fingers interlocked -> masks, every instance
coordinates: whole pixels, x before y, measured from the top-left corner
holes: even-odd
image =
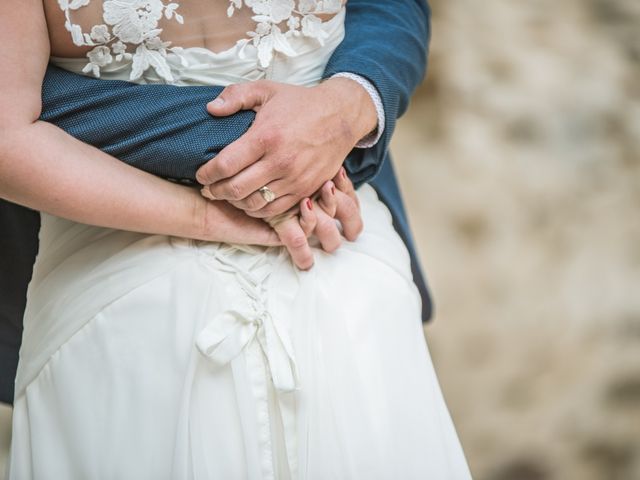
[[[331,181],[326,182],[321,189],[315,202],[307,198],[301,201],[299,207],[300,215],[289,215],[285,220],[275,224],[274,229],[283,243],[290,253],[293,261],[301,270],[307,270],[311,268],[314,262],[313,253],[307,238],[314,234],[319,241],[323,250],[329,253],[336,251],[340,246],[342,242],[339,225],[341,225],[345,238],[350,241],[355,241],[363,229],[363,223],[360,213],[359,202],[352,184],[342,168],[338,175]]]

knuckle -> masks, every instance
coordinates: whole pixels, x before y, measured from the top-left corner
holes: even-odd
[[[225,96],[232,97],[232,96],[236,96],[238,95],[240,90],[238,85],[228,85],[224,90]]]
[[[229,182],[226,187],[226,189],[228,197],[234,200],[241,200],[243,197],[243,191],[242,187],[235,182]]]
[[[262,79],[252,82],[248,85],[258,93],[263,96],[269,92],[273,87],[274,82],[267,80]]]
[[[288,245],[295,250],[304,248],[307,244],[307,239],[303,232],[296,232],[288,236],[287,241]]]
[[[273,128],[263,134],[263,140],[266,146],[273,148],[281,144],[283,136],[279,129]]]
[[[216,169],[219,174],[222,178],[227,178],[235,173],[234,168],[234,164],[233,160],[227,157],[219,159],[216,163]]]
[[[286,172],[290,171],[295,163],[295,155],[290,154],[286,155],[279,155],[273,159],[273,167],[276,171],[281,172]]]
[[[263,207],[263,203],[264,205],[264,200],[260,198],[256,195],[251,195],[247,198],[246,198],[244,203],[247,210],[252,211],[256,211]]]
[[[318,190],[315,184],[318,180],[318,177],[313,170],[304,166],[303,163],[298,160],[298,157],[292,158],[292,163],[297,167],[296,171],[297,175],[296,184],[299,185],[298,190],[305,191],[313,190],[314,191]]]

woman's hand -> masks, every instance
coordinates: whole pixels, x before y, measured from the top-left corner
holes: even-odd
[[[323,185],[316,200],[308,198],[302,200],[299,205],[299,212],[271,219],[271,223],[282,243],[288,250],[294,263],[302,270],[308,270],[313,266],[314,260],[313,253],[308,241],[309,236],[315,235],[319,241],[324,251],[331,253],[338,249],[343,241],[336,219],[341,223],[343,236],[350,241],[355,241],[362,230],[363,225],[360,213],[359,202],[352,184],[342,167],[337,176]]]

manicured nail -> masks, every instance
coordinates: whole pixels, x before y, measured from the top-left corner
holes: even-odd
[[[309,210],[313,210],[313,201],[312,203],[311,199],[307,199],[306,202],[307,207]]]

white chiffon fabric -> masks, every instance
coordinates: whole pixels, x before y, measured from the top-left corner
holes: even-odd
[[[13,417],[13,433],[8,478],[14,480],[43,479],[227,480],[468,479],[470,474],[429,357],[420,322],[420,298],[412,280],[407,250],[392,226],[390,214],[370,186],[358,189],[365,229],[360,238],[329,255],[315,248],[316,264],[309,273],[296,270],[283,248],[258,248],[133,233],[94,227],[43,214],[39,253],[29,290]],[[277,56],[269,70],[258,69],[255,54],[240,60],[232,49],[217,55],[203,49],[186,49],[189,66],[175,65],[176,84],[222,84],[265,78],[305,85],[317,83],[328,57],[343,37],[344,12],[324,26],[330,35],[324,48],[311,43],[294,58]],[[102,72],[103,78],[127,78],[127,69],[114,64]],[[86,63],[83,59],[55,59],[59,65],[77,72]]]

